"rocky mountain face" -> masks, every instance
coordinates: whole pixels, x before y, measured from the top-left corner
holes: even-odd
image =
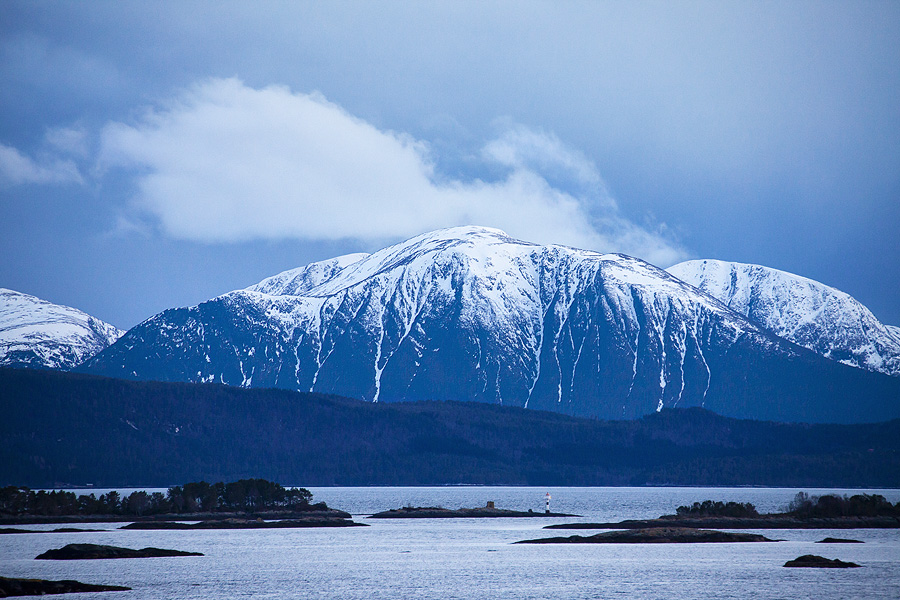
[[[54,304],[27,294],[0,288],[0,366],[43,368],[66,370],[73,368],[115,342],[124,332],[102,321],[73,308]]]
[[[731,309],[778,335],[828,358],[852,366],[900,377],[900,329],[884,325],[864,306],[848,294],[810,279],[762,266],[712,260],[693,260],[670,267],[668,272],[716,298]]]
[[[193,307],[168,310],[139,325],[83,366],[83,371],[117,377],[171,381],[219,382],[247,387],[273,387],[330,393],[379,402],[426,400],[465,400],[526,407],[601,418],[634,418],[668,406],[703,406],[724,415],[763,419],[849,422],[884,419],[900,415],[900,380],[839,365],[787,341],[669,273],[632,257],[521,242],[489,228],[463,227],[428,233],[370,255],[350,255],[292,270]]]

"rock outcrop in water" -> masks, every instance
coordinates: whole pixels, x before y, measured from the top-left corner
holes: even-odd
[[[857,568],[862,566],[852,562],[845,562],[838,559],[829,559],[815,555],[804,555],[787,562],[782,566],[787,567],[831,568]]]
[[[194,556],[203,556],[202,553],[148,547],[141,549],[133,549],[106,545],[88,544],[68,544],[62,548],[49,550],[37,556],[36,559],[47,560],[70,560],[138,558]]]
[[[675,527],[667,527],[605,532],[590,536],[583,536],[555,537],[520,541],[515,543],[545,544],[568,543],[705,543],[728,542],[772,542],[776,541],[757,534],[738,533],[710,530]]]

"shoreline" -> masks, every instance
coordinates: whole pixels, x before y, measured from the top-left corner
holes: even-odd
[[[447,518],[522,518],[549,517],[576,518],[580,515],[551,512],[520,511],[488,507],[449,509],[438,507],[404,507],[399,509],[392,509],[370,515],[368,518],[385,519]]]
[[[70,524],[75,523],[113,523],[156,522],[191,522],[224,521],[228,519],[253,520],[262,519],[266,521],[277,520],[302,519],[349,519],[353,516],[345,511],[334,509],[323,511],[266,511],[249,513],[229,512],[216,513],[212,512],[192,513],[169,513],[143,516],[106,514],[95,515],[21,515],[0,517],[0,525]]]

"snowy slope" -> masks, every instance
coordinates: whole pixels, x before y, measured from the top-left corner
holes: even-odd
[[[693,260],[670,267],[669,272],[720,300],[730,308],[769,329],[776,334],[826,357],[852,366],[900,377],[900,329],[883,325],[868,309],[846,293],[807,278],[761,266],[712,260]]]
[[[125,332],[73,308],[54,304],[26,294],[0,288],[0,365],[7,366],[70,369],[112,344]]]
[[[635,418],[666,406],[702,405],[727,415],[796,418],[792,394],[816,393],[815,385],[795,388],[796,368],[812,380],[831,381],[814,355],[782,340],[665,271],[632,257],[521,242],[491,228],[461,227],[424,234],[370,255],[351,255],[293,270],[193,307],[169,310],[130,330],[121,340],[86,364],[86,371],[112,376],[175,381],[214,381],[235,385],[326,392],[375,401],[444,400],[480,401],[609,418]],[[785,402],[770,404],[780,393]]]
[[[369,256],[370,255],[363,253],[345,255],[323,261],[312,263],[306,266],[286,271],[266,279],[246,289],[271,295],[303,295],[316,286],[335,277],[345,268]]]

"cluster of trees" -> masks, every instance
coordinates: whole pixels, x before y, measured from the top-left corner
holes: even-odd
[[[884,496],[877,494],[858,494],[850,497],[831,494],[820,496],[810,496],[804,492],[799,492],[791,502],[788,508],[789,514],[809,518],[822,517],[859,516],[889,516],[900,517],[900,502],[892,505]]]
[[[0,488],[0,515],[43,515],[50,516],[73,515],[128,515],[139,516],[159,514],[187,514],[201,512],[253,512],[273,510],[290,510],[294,511],[327,510],[325,503],[311,504],[312,494],[306,488],[286,488],[276,483],[262,479],[244,479],[229,483],[194,482],[169,488],[166,494],[159,492],[136,491],[124,497],[114,490],[98,497],[93,494],[80,495],[67,491],[36,491],[23,487],[11,486]]]
[[[172,512],[178,513],[203,512],[259,511],[280,509],[300,511],[314,509],[327,509],[325,503],[311,504],[312,494],[305,488],[286,488],[276,483],[262,479],[243,479],[235,482],[210,484],[204,481],[169,488],[167,496]]]
[[[97,497],[93,494],[76,496],[74,492],[62,491],[35,491],[24,487],[9,486],[0,489],[0,515],[38,515],[55,516],[64,515],[123,514],[146,514],[142,501],[145,496],[149,502],[151,497],[157,503],[164,501],[166,497],[160,493],[148,494],[144,492],[135,492],[124,499],[118,492],[112,491]]]
[[[681,516],[696,516],[700,517],[715,516],[743,518],[754,517],[760,516],[752,503],[742,503],[730,501],[726,503],[719,501],[706,500],[702,502],[695,502],[690,506],[680,506],[676,509],[676,513]]]

